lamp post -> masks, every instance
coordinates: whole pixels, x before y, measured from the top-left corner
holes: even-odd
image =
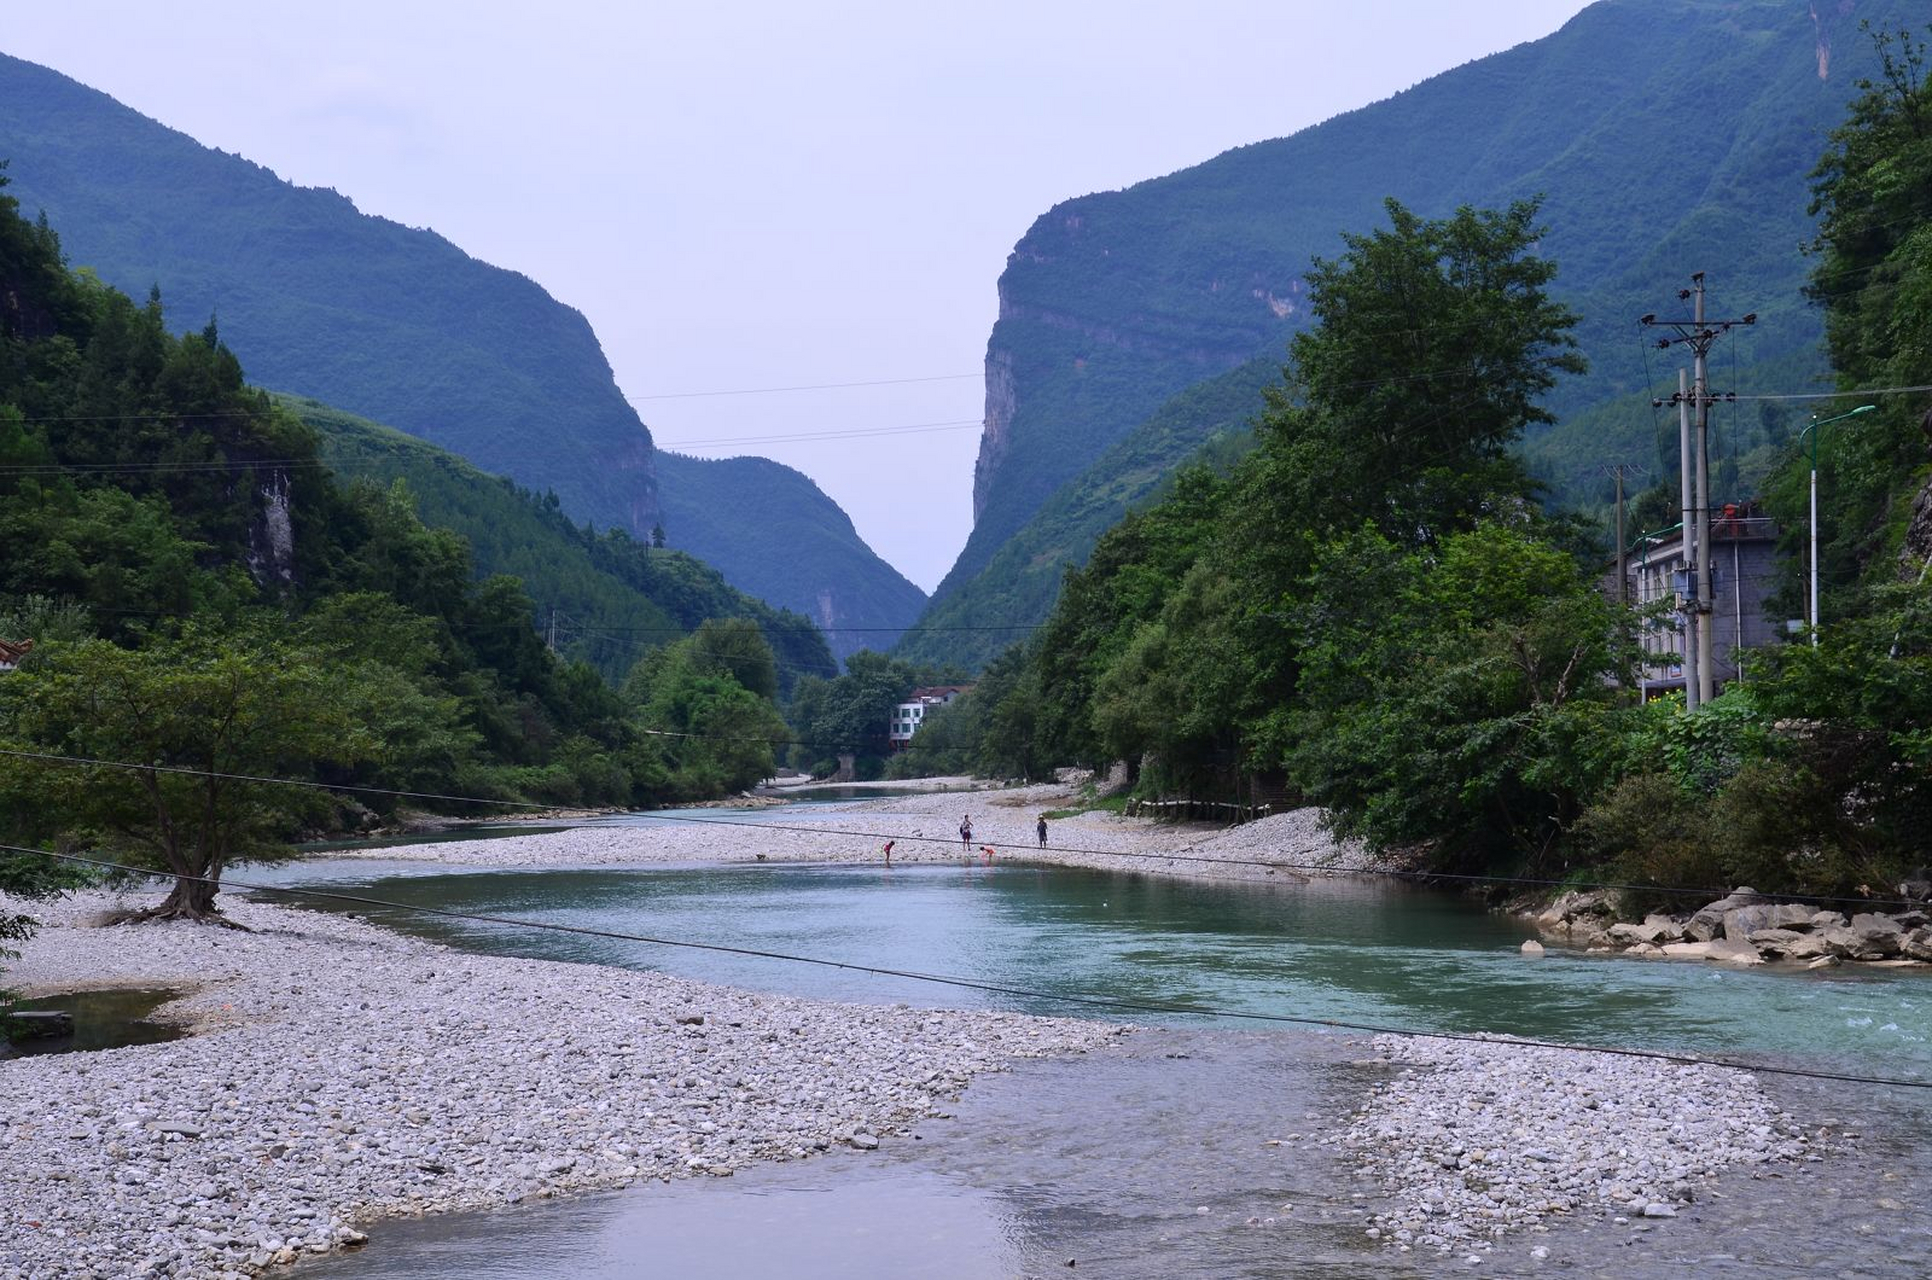
[[[1821,420],[1814,417],[1801,433],[1801,441],[1806,434],[1810,435],[1809,456],[1810,472],[1809,483],[1810,515],[1809,524],[1811,645],[1817,646],[1820,623],[1820,592],[1818,538],[1818,429],[1830,423],[1874,411],[1877,405],[1865,404],[1839,415]]]

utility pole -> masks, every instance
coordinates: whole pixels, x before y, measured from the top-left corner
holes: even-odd
[[[1629,602],[1625,521],[1624,465],[1620,463],[1614,467],[1615,485],[1615,524],[1618,603],[1627,606]]]
[[[1694,515],[1696,538],[1696,576],[1694,602],[1698,659],[1697,684],[1699,705],[1715,695],[1715,666],[1713,646],[1714,591],[1711,572],[1708,455],[1709,406],[1718,399],[1734,400],[1735,392],[1714,396],[1708,385],[1707,356],[1715,341],[1735,327],[1756,324],[1755,312],[1735,320],[1708,320],[1705,314],[1705,273],[1692,274],[1692,288],[1679,291],[1679,301],[1693,301],[1693,317],[1689,320],[1660,320],[1652,313],[1639,320],[1644,326],[1661,325],[1674,329],[1677,337],[1660,339],[1657,346],[1664,349],[1680,343],[1690,346],[1695,359],[1689,400],[1696,410],[1695,511],[1687,513],[1685,533],[1689,538]],[[1678,403],[1683,404],[1681,373]],[[1687,697],[1691,681],[1687,669]]]
[[[1693,481],[1688,370],[1680,368],[1678,372],[1679,389],[1677,395],[1680,424],[1680,459],[1681,541],[1687,578],[1682,613],[1682,646],[1687,710],[1696,710],[1699,705],[1698,655],[1694,608],[1691,601],[1694,591],[1688,577],[1695,558],[1695,515],[1693,503]]]

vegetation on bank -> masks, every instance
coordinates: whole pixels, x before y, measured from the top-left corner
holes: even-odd
[[[545,501],[431,456],[429,448],[307,408],[335,434],[334,455],[395,468],[393,480],[339,479],[315,427],[249,384],[213,320],[200,332],[173,335],[156,291],[143,304],[65,265],[54,229],[21,218],[15,200],[0,190],[0,539],[0,637],[34,642],[18,670],[0,676],[0,747],[12,753],[0,773],[0,840],[23,845],[89,850],[189,877],[217,878],[234,860],[277,850],[299,833],[369,822],[400,802],[489,811],[436,796],[551,805],[644,805],[722,795],[772,773],[784,728],[775,704],[795,674],[837,669],[808,622],[747,601],[684,555],[572,527]],[[405,473],[422,484],[440,509],[464,515],[497,564],[555,576],[581,613],[648,640],[618,688],[588,661],[550,650],[522,579],[479,572],[466,538],[424,522]],[[214,885],[184,877],[156,914],[203,917],[213,910]],[[40,884],[28,863],[1,859],[9,885]]]
[[[1131,762],[1142,791],[1232,798],[1258,781],[1328,807],[1339,829],[1379,847],[1423,847],[1434,870],[1608,878],[1639,883],[1883,895],[1923,858],[1922,833],[1932,829],[1932,532],[1922,394],[1880,396],[1881,410],[1822,442],[1825,623],[1818,635],[1751,654],[1745,680],[1693,714],[1678,699],[1638,706],[1631,698],[1640,628],[1661,622],[1611,603],[1599,586],[1605,561],[1591,530],[1549,512],[1515,448],[1525,431],[1552,420],[1545,406],[1562,380],[1582,373],[1572,312],[1558,302],[1534,204],[1427,220],[1390,201],[1386,229],[1347,238],[1347,253],[1311,272],[1307,301],[1317,323],[1294,339],[1288,384],[1269,392],[1252,451],[1229,468],[1191,468],[1160,501],[1113,526],[1067,580],[1047,626],[991,664],[973,696],[930,718],[918,737],[987,773],[1035,777],[1054,764]],[[1910,387],[1932,382],[1932,99],[1921,45],[1889,36],[1878,41],[1882,73],[1865,86],[1813,176],[1819,231],[1812,276],[1841,387]],[[1795,540],[1803,535],[1808,464],[1788,416],[1771,413],[1754,464],[1770,474],[1770,505]]]
[[[1096,535],[1070,525],[1055,507],[1067,484],[1098,493],[1085,471],[1129,434],[1159,444],[1139,426],[1210,376],[1258,358],[1274,365],[1287,338],[1311,318],[1303,279],[1312,256],[1334,254],[1338,230],[1373,225],[1386,195],[1431,218],[1545,192],[1543,251],[1565,265],[1556,293],[1579,313],[1576,336],[1593,374],[1553,388],[1547,403],[1560,422],[1526,428],[1521,448],[1557,502],[1601,513],[1610,499],[1605,464],[1674,468],[1675,439],[1658,458],[1650,398],[1674,390],[1674,367],[1643,353],[1635,317],[1661,308],[1684,273],[1708,267],[1723,314],[1759,313],[1760,322],[1724,356],[1721,385],[1745,392],[1814,387],[1823,371],[1817,316],[1801,295],[1807,263],[1791,249],[1809,236],[1804,171],[1874,60],[1856,21],[1921,22],[1914,0],[1860,0],[1858,6],[1623,0],[1590,6],[1549,36],[1475,61],[1294,135],[1242,146],[1176,173],[1062,202],[1038,218],[1007,261],[988,367],[1008,375],[995,389],[1012,413],[998,450],[982,462],[984,507],[959,561],[938,588],[924,623],[955,619],[954,598],[970,592],[983,620],[997,604],[1002,622],[1044,621],[1054,593],[1039,591],[1033,562],[1001,554],[1016,536],[1050,551],[1071,532],[1070,561],[1084,561]],[[1741,485],[1764,432],[1754,405],[1719,410],[1724,459],[1737,458]],[[926,661],[985,660],[974,634],[914,632],[899,653]],[[1199,437],[1169,435],[1162,463],[1180,466]],[[1720,501],[1757,495],[1720,487]]]
[[[301,393],[418,436],[542,495],[556,494],[569,520],[626,532],[641,544],[659,527],[667,545],[699,557],[740,590],[823,621],[879,629],[907,625],[923,605],[923,594],[871,551],[832,502],[803,475],[763,460],[716,461],[663,456],[618,386],[590,323],[526,276],[474,258],[433,231],[367,215],[334,190],[298,187],[250,160],[206,146],[56,72],[0,53],[0,132],[28,212],[46,209],[78,262],[137,297],[158,280],[176,317],[198,320],[217,307],[250,374],[262,385]],[[479,564],[520,575],[468,528]],[[592,662],[610,673],[616,646],[598,643]],[[771,567],[774,544],[785,552],[782,571]],[[443,526],[442,513],[424,508],[425,521]],[[757,493],[731,493],[751,478]],[[822,617],[827,597],[838,618]]]

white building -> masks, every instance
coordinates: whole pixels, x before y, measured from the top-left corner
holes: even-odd
[[[967,691],[973,686],[934,686],[915,688],[906,700],[896,705],[889,726],[888,736],[889,750],[896,751],[905,748],[910,742],[931,708],[950,704],[962,693]]]

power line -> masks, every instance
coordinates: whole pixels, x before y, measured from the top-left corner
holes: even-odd
[[[340,892],[230,880],[227,888],[338,902],[455,920],[815,966],[1054,1003],[1135,1012],[1177,1014],[1278,1024],[1312,1026],[1375,1034],[1610,1055],[1733,1070],[1890,1087],[1932,1088],[1932,1081],[1858,1075],[1787,1066],[1756,1065],[1719,1058],[1616,1046],[1602,1046],[1452,1031],[1420,1030],[1301,1015],[1278,1014],[1163,1001],[1133,1000],[1082,993],[1046,991],[978,980],[727,944],[678,939],[484,913],[458,911]],[[222,887],[218,877],[178,874],[31,847],[0,844],[0,851],[46,857],[103,870],[171,878]]]
[[[1867,397],[1928,392],[1932,390],[1932,384],[1811,393],[1728,395],[1724,399],[1739,401],[1801,401],[1853,397]]]
[[[836,389],[857,388],[953,381],[984,378],[984,371],[972,373],[794,385],[786,386],[627,395],[626,399],[635,403],[652,401],[771,394]]]
[[[1387,879],[1410,884],[1437,882],[1510,885],[1692,895],[1723,898],[1730,890],[1695,886],[1673,886],[1488,874],[1339,868],[1317,862],[1296,862],[1272,859],[1215,857],[1184,852],[1130,851],[1047,845],[1047,852],[1103,857],[1150,859]],[[1,748],[0,756],[92,767],[234,780],[328,791],[344,791],[543,811],[555,810],[554,804],[457,796],[152,764],[142,764]],[[682,812],[632,812],[632,818],[690,825],[718,825],[819,836],[947,845],[956,843],[955,837],[829,828],[712,817],[694,817]],[[1912,899],[1793,894],[1809,901],[1853,904],[1865,906],[1923,905]]]
[[[823,431],[703,439],[653,440],[657,447],[671,449],[682,447],[747,444],[773,444],[797,442],[871,438],[905,434],[918,434],[984,427],[984,419],[972,419],[867,428],[846,428]]]

